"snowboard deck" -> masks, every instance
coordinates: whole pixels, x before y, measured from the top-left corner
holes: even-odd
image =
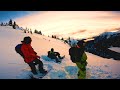
[[[37,75],[31,74],[33,75],[28,75],[32,78],[30,79],[41,79],[48,74],[51,70],[52,69],[46,71],[48,72],[46,74],[38,73]]]

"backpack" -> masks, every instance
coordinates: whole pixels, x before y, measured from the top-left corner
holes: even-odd
[[[15,51],[19,54],[24,58],[24,56],[21,50],[21,48],[22,44],[18,44],[17,46],[16,44]]]
[[[81,59],[84,52],[82,49],[78,49],[77,47],[71,47],[69,50],[69,52],[70,58],[73,63],[80,62]]]

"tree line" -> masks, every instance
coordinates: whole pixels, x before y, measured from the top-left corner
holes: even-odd
[[[5,23],[1,22],[0,26],[12,26],[14,30],[15,29],[20,28],[18,24],[16,24],[16,22],[11,19],[10,18],[9,22]],[[61,39],[56,36],[57,35],[52,35],[51,38],[53,38],[61,40],[65,43],[71,43],[70,38],[70,37],[67,39],[66,40],[62,37]],[[31,33],[32,34],[33,33],[32,30],[26,27],[26,29],[24,29],[21,27],[23,29],[20,29],[24,31],[24,33]],[[40,29],[40,31],[39,31],[35,29],[34,32],[35,33],[40,35],[44,35],[43,34]],[[49,34],[48,37],[50,37]]]
[[[14,23],[11,18],[8,23],[3,23],[2,21],[0,25],[3,26],[12,26],[14,30],[15,29],[18,27],[19,29],[19,27],[14,20]]]

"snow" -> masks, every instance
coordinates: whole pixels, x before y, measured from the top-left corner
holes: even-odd
[[[115,30],[113,31],[101,33],[103,34],[99,35],[104,37],[107,36],[106,38],[108,38],[106,39],[110,38],[111,35],[114,35],[120,33],[120,31],[119,30]]]
[[[21,30],[16,30],[9,26],[0,26],[0,43],[1,41],[0,50],[0,79],[30,79],[30,75],[32,74],[29,67],[24,61],[22,57],[16,53],[14,49],[16,45],[22,41],[25,36],[30,36],[32,39],[32,46],[41,58],[42,63],[43,61],[44,67],[46,70],[51,69],[50,72],[42,79],[77,79],[77,73],[78,69],[76,66],[76,64],[71,62],[70,57],[68,53],[68,51],[70,47],[69,45],[64,43],[63,41],[51,38],[46,36],[42,36],[37,34],[23,33],[23,31]],[[108,59],[97,56],[86,52],[87,56],[88,56],[87,75],[87,79],[120,79],[120,72],[119,67],[120,69],[120,64],[119,60]],[[52,48],[54,48],[54,50],[60,52],[61,56],[65,55],[65,57],[62,61],[61,63],[55,63],[55,61],[54,59],[52,60],[47,57],[47,52]]]
[[[109,49],[116,52],[120,53],[120,48],[118,47],[110,47]]]

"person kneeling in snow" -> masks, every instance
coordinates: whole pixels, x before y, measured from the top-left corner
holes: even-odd
[[[57,59],[62,59],[66,56],[61,57],[59,52],[54,52],[54,49],[52,47],[50,52],[49,50],[48,53],[48,57],[52,59],[55,59],[57,63],[60,62],[62,62]]]
[[[40,56],[38,56],[36,52],[34,50],[31,45],[32,39],[28,36],[29,37],[24,37],[24,40],[20,42],[22,42],[21,50],[24,56],[24,60],[26,64],[27,63],[30,67],[33,74],[37,74],[36,67],[34,66],[38,64],[38,68],[41,74],[42,72],[43,74],[47,73],[47,71],[43,69],[43,64],[41,60],[40,61]]]

